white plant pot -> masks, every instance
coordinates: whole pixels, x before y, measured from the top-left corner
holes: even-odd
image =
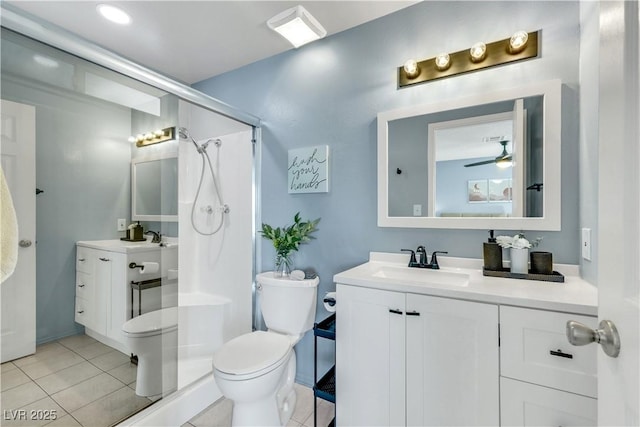
[[[510,248],[510,254],[511,260],[510,269],[511,273],[527,274],[528,272],[529,248]]]

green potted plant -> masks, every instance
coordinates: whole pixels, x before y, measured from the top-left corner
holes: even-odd
[[[289,226],[275,228],[265,223],[262,224],[262,228],[260,232],[264,238],[271,240],[276,251],[275,269],[274,272],[275,277],[289,277],[292,267],[291,255],[299,249],[299,245],[307,242],[314,238],[311,234],[316,231],[320,218],[312,221],[302,221],[299,211],[294,217],[294,223]]]

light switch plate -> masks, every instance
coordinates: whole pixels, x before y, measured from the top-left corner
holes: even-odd
[[[117,220],[117,231],[126,231],[126,219],[122,218]]]
[[[422,205],[420,204],[414,204],[413,207],[413,216],[422,216]]]
[[[582,254],[582,258],[586,260],[591,260],[591,228],[582,228],[582,237],[581,242]]]

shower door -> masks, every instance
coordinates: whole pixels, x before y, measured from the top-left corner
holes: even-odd
[[[19,239],[18,261],[14,273],[0,285],[1,291],[1,362],[15,359],[35,352],[35,287],[35,259],[36,255],[35,242],[35,108],[28,105],[2,100],[1,108],[2,114],[2,131],[1,160],[2,166],[17,214]]]

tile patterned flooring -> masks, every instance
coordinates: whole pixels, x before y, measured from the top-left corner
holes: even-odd
[[[76,335],[38,346],[36,354],[1,364],[0,426],[105,427],[114,425],[121,420],[153,403],[152,401],[135,395],[136,366],[131,364],[128,356],[85,335]],[[182,427],[231,427],[232,402],[223,398],[213,404],[187,422]],[[297,394],[296,408],[287,426],[294,427],[314,427],[314,402],[313,391],[309,388],[295,383]],[[318,399],[318,426],[327,426],[334,417],[334,404]]]
[[[0,426],[23,426],[108,427],[153,403],[152,401],[135,395],[136,366],[130,363],[128,356],[85,335],[76,335],[38,346],[36,354],[1,364]]]

